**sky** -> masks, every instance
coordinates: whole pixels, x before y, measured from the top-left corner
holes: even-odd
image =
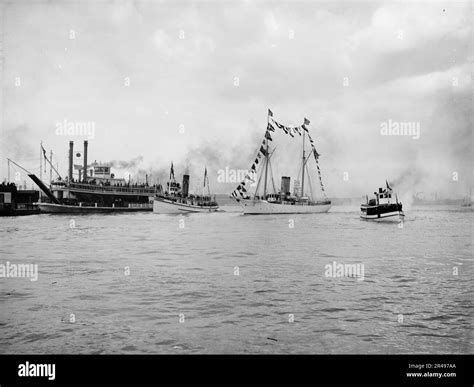
[[[39,145],[41,140],[49,155],[50,149],[62,175],[67,175],[68,141],[75,141],[75,150],[82,150],[84,138],[89,140],[89,161],[112,162],[118,176],[142,178],[146,172],[154,182],[164,180],[172,160],[178,177],[188,171],[196,184],[207,166],[211,185],[217,193],[229,193],[238,185],[231,181],[220,183],[217,179],[224,169],[249,169],[267,125],[267,108],[272,110],[277,121],[286,125],[300,125],[306,116],[319,153],[323,181],[329,197],[354,197],[372,193],[388,179],[402,195],[426,197],[463,197],[472,185],[472,90],[470,64],[472,60],[471,4],[467,1],[242,1],[20,1],[1,3],[2,66],[1,178],[7,177],[7,156],[34,173],[39,173]],[[411,123],[420,130],[418,135],[382,135],[381,127]],[[74,124],[88,123],[95,129],[92,136],[61,134],[65,121]],[[283,143],[277,149],[285,163],[298,160],[301,155]],[[279,166],[280,175],[289,173]]]

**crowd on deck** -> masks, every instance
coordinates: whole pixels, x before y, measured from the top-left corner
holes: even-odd
[[[162,187],[161,184],[157,184],[151,185],[147,183],[142,183],[120,182],[111,182],[108,180],[103,181],[99,179],[92,179],[85,181],[79,181],[74,178],[70,180],[71,183],[82,184],[97,186],[102,187],[135,188],[140,188],[145,189],[149,188],[161,191]],[[69,182],[69,180],[66,176],[65,182]]]
[[[3,181],[0,185],[0,192],[15,192],[17,191],[17,187],[15,183]]]

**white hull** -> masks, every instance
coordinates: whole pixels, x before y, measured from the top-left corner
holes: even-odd
[[[390,212],[378,215],[367,215],[363,213],[361,213],[360,218],[365,220],[378,221],[391,221],[396,222],[403,221],[405,216],[403,212],[401,211],[392,211],[394,212]]]
[[[242,200],[243,212],[246,215],[275,214],[299,214],[322,213],[327,213],[332,205],[330,204],[301,205],[297,204],[292,205],[290,204],[286,204],[272,203],[265,200]]]
[[[193,213],[199,213],[214,212],[218,211],[219,207],[217,206],[200,206],[183,203],[179,203],[171,201],[172,200],[153,198],[153,213],[166,214]]]

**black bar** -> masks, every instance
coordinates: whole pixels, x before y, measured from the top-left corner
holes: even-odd
[[[474,381],[472,369],[474,362],[474,355],[228,355],[0,355],[0,386],[32,384],[36,385],[107,384],[126,384],[130,385],[151,384],[216,384],[220,385],[239,384],[274,384],[297,385],[301,384],[352,385],[381,385],[472,386]],[[26,363],[33,364],[55,364],[55,380],[48,380],[48,377],[19,376],[19,366]],[[421,376],[407,376],[407,373],[421,373]],[[434,373],[442,373],[442,377],[429,375]]]

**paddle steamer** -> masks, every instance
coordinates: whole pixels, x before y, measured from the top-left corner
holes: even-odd
[[[160,190],[158,185],[151,186],[147,183],[133,183],[122,178],[116,178],[109,165],[96,163],[89,165],[87,161],[88,153],[88,141],[84,141],[83,166],[78,172],[79,176],[75,179],[73,175],[73,141],[69,142],[69,166],[68,175],[64,180],[54,167],[43,149],[43,157],[57,174],[57,178],[49,183],[49,187],[39,178],[34,174],[28,173],[28,175],[44,193],[43,197],[37,204],[42,213],[102,213],[152,211],[152,197]]]

